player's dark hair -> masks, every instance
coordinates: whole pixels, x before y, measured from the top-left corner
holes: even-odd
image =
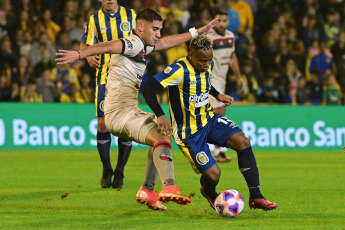
[[[163,19],[161,15],[156,11],[148,8],[146,8],[138,13],[136,17],[136,20],[144,20],[149,22],[158,21],[163,21]]]
[[[207,51],[213,48],[213,45],[211,39],[206,36],[202,35],[191,40],[189,48],[190,51],[195,51],[199,49],[203,49],[203,50]]]
[[[228,14],[225,10],[221,9],[217,8],[219,9],[215,9],[213,12],[213,16],[219,15],[223,15],[228,16]]]

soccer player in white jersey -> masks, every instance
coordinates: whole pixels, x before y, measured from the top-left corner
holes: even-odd
[[[235,52],[235,39],[234,34],[230,31],[226,29],[229,24],[229,20],[227,12],[223,10],[219,10],[215,13],[215,17],[218,18],[218,24],[214,28],[215,32],[208,35],[208,37],[212,40],[213,44],[214,55],[213,57],[215,62],[213,71],[212,84],[216,90],[223,94],[225,93],[225,90],[227,78],[227,74],[230,66],[233,72],[237,78],[237,82],[241,88],[243,84],[240,72],[238,61]],[[215,112],[221,115],[221,116],[225,116],[226,108],[223,103],[214,98],[215,97],[210,96],[210,102]],[[226,157],[225,153],[221,151],[221,147],[215,146],[214,156],[217,162],[230,162],[232,158]]]
[[[173,201],[179,204],[189,204],[191,199],[181,194],[179,188],[175,186],[174,171],[171,153],[171,140],[172,128],[170,122],[165,116],[160,116],[155,123],[155,115],[141,111],[138,106],[137,96],[139,88],[146,66],[146,56],[154,50],[164,50],[181,44],[201,34],[207,34],[218,23],[217,19],[212,20],[209,24],[197,30],[193,28],[189,32],[177,35],[170,36],[160,39],[163,19],[157,12],[151,9],[146,9],[137,14],[136,23],[136,31],[127,38],[123,39],[100,43],[79,51],[73,51],[61,50],[56,54],[61,57],[56,59],[57,64],[63,64],[72,63],[86,57],[103,53],[108,53],[112,54],[107,79],[104,111],[106,128],[114,135],[121,137],[151,146],[149,149],[146,173],[143,185],[137,193],[137,202],[144,203],[150,208],[158,210],[166,210],[166,208],[161,202]],[[163,187],[157,198],[154,188],[157,177],[157,169],[163,185]]]

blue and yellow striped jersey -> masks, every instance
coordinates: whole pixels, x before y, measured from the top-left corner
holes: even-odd
[[[93,45],[97,43],[102,42],[109,41],[122,38],[127,38],[135,28],[135,24],[136,14],[134,10],[119,6],[118,11],[114,15],[108,14],[103,11],[103,8],[94,15],[90,16],[89,20],[86,25],[85,32],[82,38],[81,42],[87,45]],[[108,66],[110,59],[110,54],[100,54],[100,61],[101,67],[97,69],[96,74],[97,80],[97,84],[106,84],[106,77]]]
[[[199,72],[193,67],[189,61],[188,55],[186,58],[179,59],[178,61],[169,66],[162,72],[154,76],[156,80],[158,80],[163,87],[168,87],[169,97],[170,115],[171,117],[175,141],[178,143],[182,140],[194,134],[202,129],[215,114],[209,102],[209,92],[211,88],[211,83],[212,71],[214,64],[213,60],[209,68],[206,72]]]

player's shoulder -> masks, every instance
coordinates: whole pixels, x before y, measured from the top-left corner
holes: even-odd
[[[225,30],[225,36],[234,38],[234,33],[228,30]]]

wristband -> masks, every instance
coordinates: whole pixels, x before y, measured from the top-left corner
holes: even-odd
[[[79,56],[79,60],[81,60],[81,58],[80,51],[77,51]]]
[[[191,34],[192,38],[194,38],[198,36],[198,33],[196,29],[195,28],[195,27],[191,28],[190,27],[189,31]]]

